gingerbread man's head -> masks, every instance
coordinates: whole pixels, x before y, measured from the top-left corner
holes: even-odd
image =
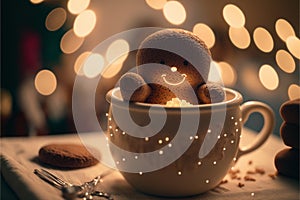
[[[150,63],[156,63],[168,66],[169,70],[164,74],[170,76],[169,79],[176,79],[176,76],[172,77],[172,72],[178,71],[181,74],[186,74],[186,79],[192,86],[201,84],[207,81],[208,75],[211,59],[210,52],[203,41],[199,39],[196,35],[188,31],[180,29],[167,29],[160,31],[156,32],[145,39],[140,46],[137,55],[137,66]],[[146,74],[143,73],[144,68],[140,68],[142,69],[138,72],[146,76],[142,76],[146,79],[156,78],[147,76],[148,70]],[[157,78],[159,79],[163,73],[162,71]],[[178,82],[173,84],[179,83],[181,78],[178,76]],[[165,80],[168,80],[168,77],[165,77]],[[151,69],[152,72],[155,69]]]
[[[188,31],[180,29],[166,29],[154,33],[146,38],[141,44],[137,53],[137,58],[138,73],[143,77],[146,82],[151,84],[152,90],[161,89],[162,92],[167,93],[167,88],[177,87],[175,89],[182,88],[184,91],[183,83],[188,84],[195,90],[200,85],[206,83],[208,76],[210,66],[211,58],[210,52],[202,40],[192,33]],[[175,95],[171,94],[166,96],[164,101],[170,100],[169,96],[175,97],[179,95]],[[166,67],[157,67],[160,65],[164,65]],[[145,67],[142,65],[149,64]],[[185,92],[178,92],[183,94]]]

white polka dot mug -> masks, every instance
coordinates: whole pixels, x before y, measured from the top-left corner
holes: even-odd
[[[111,106],[108,115],[107,137],[110,150],[116,167],[124,177],[133,187],[142,192],[154,195],[174,197],[187,196],[203,193],[217,186],[240,156],[251,152],[260,147],[267,139],[273,130],[275,121],[272,109],[264,103],[254,101],[250,101],[242,104],[243,99],[241,94],[234,90],[226,88],[226,100],[219,103],[197,105],[182,107],[168,107],[161,105],[142,103],[123,102],[119,88],[113,88],[106,97]],[[240,148],[239,144],[243,126],[252,112],[260,112],[264,119],[264,125],[254,142],[249,141],[250,145],[244,148]]]

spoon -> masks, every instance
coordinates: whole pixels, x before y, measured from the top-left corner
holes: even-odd
[[[80,185],[75,185],[64,181],[46,170],[42,169],[39,170],[35,168],[34,173],[42,179],[59,189],[61,190],[65,199],[74,199],[78,197],[86,199],[91,199],[94,197],[92,196],[104,197],[104,198],[112,200],[112,198],[109,194],[104,192],[94,191],[95,186],[96,186],[101,179],[111,173],[111,170],[109,170],[100,175],[96,177],[92,180],[84,183]]]

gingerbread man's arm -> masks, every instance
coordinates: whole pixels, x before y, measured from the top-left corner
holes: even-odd
[[[215,103],[223,101],[225,97],[225,93],[223,88],[219,84],[213,83],[207,83],[198,87],[197,92],[197,93],[200,103],[204,104]]]
[[[132,72],[129,72],[125,74],[120,78],[120,88],[121,94],[124,100],[128,101],[137,102],[145,102],[151,92],[151,88],[144,80],[140,75]]]

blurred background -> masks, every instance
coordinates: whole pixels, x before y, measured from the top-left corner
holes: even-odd
[[[127,1],[113,0],[109,1],[101,0],[6,0],[1,2],[1,127],[1,136],[17,136],[46,135],[66,133],[76,133],[72,113],[72,92],[75,76],[85,76],[92,79],[101,75],[101,81],[97,89],[96,102],[97,113],[101,124],[105,127],[108,105],[105,100],[105,92],[114,87],[121,75],[135,66],[135,52],[126,54],[103,72],[97,68],[89,68],[84,62],[96,45],[113,35],[132,28],[145,27],[182,28],[193,32],[203,39],[211,50],[213,59],[223,79],[225,86],[238,90],[244,95],[244,101],[255,100],[264,102],[271,106],[276,115],[276,126],[274,134],[279,136],[279,128],[282,122],[279,112],[280,105],[286,101],[300,97],[299,74],[300,45],[299,32],[299,0],[293,0],[286,1],[280,0],[221,0],[180,0],[176,1],[158,0],[135,0]],[[114,56],[115,52],[125,52],[129,45],[125,40],[119,40],[114,42],[109,46],[105,55],[96,55],[96,61],[100,64]],[[245,126],[258,131],[264,122],[260,114],[253,114]],[[87,121],[87,131],[93,131]],[[84,104],[84,89],[82,95]]]

